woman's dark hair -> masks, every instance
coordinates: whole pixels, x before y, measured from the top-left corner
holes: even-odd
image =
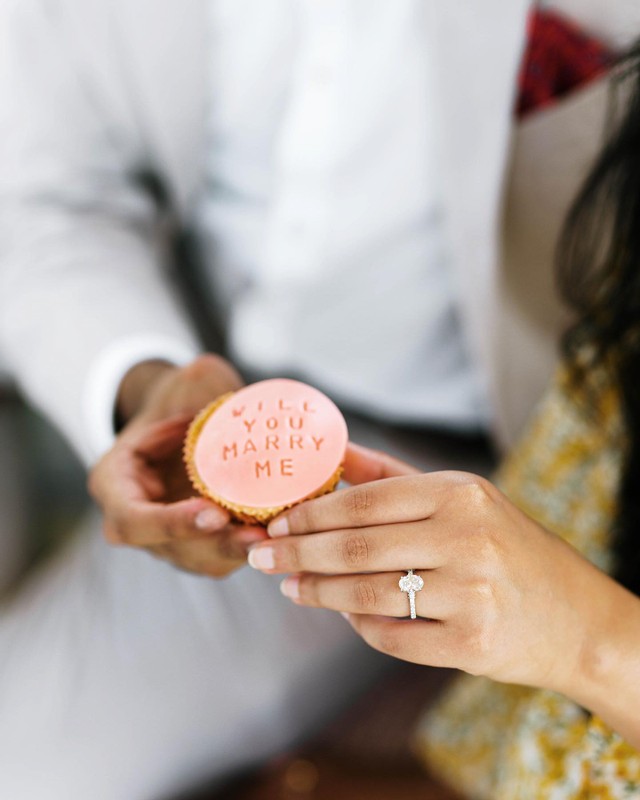
[[[640,40],[617,66],[611,102],[611,128],[605,144],[568,216],[558,249],[557,272],[562,297],[577,313],[578,319],[564,337],[563,350],[571,366],[574,380],[584,385],[592,368],[597,366],[609,372],[619,393],[626,437],[622,477],[618,498],[614,535],[617,580],[640,596]]]

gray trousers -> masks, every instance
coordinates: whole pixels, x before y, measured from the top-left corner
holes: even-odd
[[[37,570],[0,613],[0,798],[20,800],[159,800],[201,782],[258,763],[318,729],[387,669],[392,661],[366,648],[338,614],[297,607],[279,594],[278,579],[245,568],[220,581],[184,574],[140,551],[110,547],[102,540],[98,514],[90,514],[58,554]],[[409,431],[397,432],[352,419],[352,439],[391,451],[425,468],[464,467],[486,472],[487,451],[477,443]]]

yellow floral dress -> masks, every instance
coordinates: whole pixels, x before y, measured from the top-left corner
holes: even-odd
[[[416,748],[431,772],[467,798],[474,800],[570,800],[640,798],[640,753],[600,721],[563,696],[548,691],[495,683],[489,680],[465,675],[459,677],[438,704],[427,713],[417,728]],[[615,393],[601,380],[596,392],[596,411],[590,411],[576,396],[564,372],[560,371],[522,440],[498,472],[496,482],[508,497],[529,515],[570,542],[600,568],[609,572],[613,566],[610,548],[610,536],[625,442]]]

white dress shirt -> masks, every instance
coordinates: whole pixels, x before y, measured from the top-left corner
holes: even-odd
[[[441,200],[443,176],[439,172],[438,84],[430,59],[430,1],[405,0],[210,0],[211,46],[207,176],[195,218],[215,296],[227,329],[232,359],[258,374],[291,374],[314,383],[344,404],[389,420],[475,431],[487,424],[488,409],[460,327]],[[180,363],[194,355],[192,342],[142,337],[116,342],[95,365],[88,378],[86,407],[97,453],[109,445],[112,406],[117,384],[126,370],[141,359],[161,356]]]

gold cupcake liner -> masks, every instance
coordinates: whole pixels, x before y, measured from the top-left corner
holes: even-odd
[[[343,473],[343,465],[339,466],[335,473],[317,490],[295,502],[275,507],[254,507],[239,505],[213,493],[201,478],[195,465],[194,454],[197,439],[204,425],[213,413],[235,393],[229,392],[217,398],[198,413],[191,423],[187,432],[183,449],[183,456],[189,478],[195,489],[201,494],[227,510],[238,520],[250,524],[266,525],[281,512],[303,501],[316,498],[333,491],[338,484]]]

